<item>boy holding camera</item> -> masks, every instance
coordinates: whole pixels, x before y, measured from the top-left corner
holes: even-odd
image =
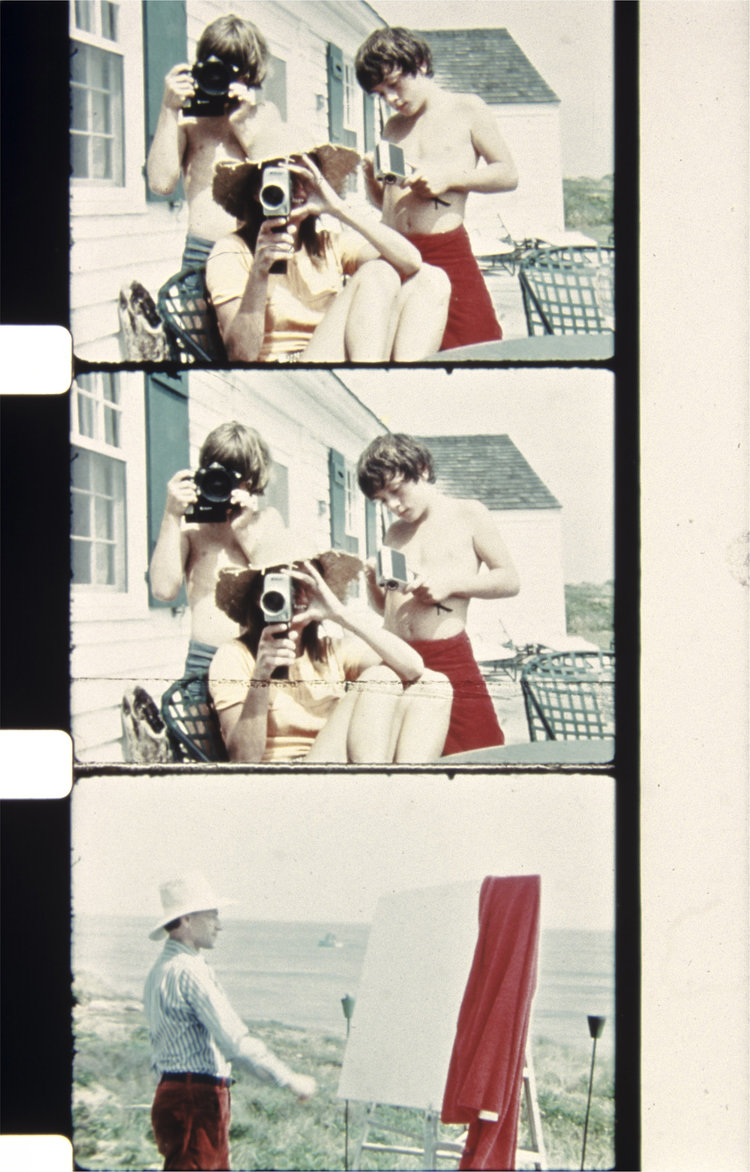
[[[212,198],[212,180],[217,161],[252,157],[255,141],[281,119],[274,104],[261,101],[259,88],[267,71],[268,48],[262,34],[251,22],[230,14],[208,24],[197,43],[195,66],[180,62],[166,74],[163,101],[146,165],[149,185],[154,193],[170,196],[183,176],[188,211],[188,232],[181,268],[203,266],[215,241],[236,227],[230,216]]]
[[[463,224],[468,192],[492,193],[515,190],[518,181],[516,168],[490,108],[476,95],[448,93],[434,83],[430,46],[403,27],[376,29],[358,49],[355,65],[358,80],[364,91],[381,96],[395,112],[384,127],[383,138],[402,149],[406,165],[404,177],[391,174],[380,179],[371,159],[365,160],[365,173],[371,200],[382,209],[384,222],[402,233],[418,248],[425,262],[443,268],[451,281],[452,292],[441,350],[502,338],[502,332]],[[476,169],[481,158],[488,166]]]
[[[370,564],[366,570],[369,599],[376,610],[385,616],[385,629],[398,635],[420,654],[426,668],[445,674],[453,686],[453,702],[443,756],[504,743],[504,737],[465,630],[470,598],[494,599],[514,596],[520,590],[517,570],[489,512],[480,501],[449,498],[437,490],[431,453],[419,440],[401,433],[377,436],[358,459],[358,486],[369,499],[382,502],[396,516],[384,538],[386,546],[403,554],[407,570],[401,583],[393,578],[396,558],[383,576]]]
[[[226,567],[246,567],[259,543],[285,524],[275,508],[259,509],[259,500],[268,482],[271,459],[267,446],[255,430],[234,421],[220,425],[207,436],[201,448],[197,473],[181,469],[168,481],[165,511],[148,571],[152,594],[161,601],[173,601],[185,581],[191,616],[191,636],[184,676],[206,676],[213,656],[220,644],[237,637],[239,629],[215,603],[215,590],[220,571]]]

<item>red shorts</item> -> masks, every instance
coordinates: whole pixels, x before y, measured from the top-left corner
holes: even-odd
[[[163,1081],[158,1085],[152,1107],[151,1120],[158,1150],[164,1156],[164,1170],[226,1170],[230,1168],[229,1155],[230,1087],[194,1082]]]
[[[465,631],[449,639],[410,641],[410,645],[418,652],[427,668],[444,673],[450,681],[453,689],[453,697],[449,727],[442,756],[485,747],[504,744],[504,735],[501,729],[485,682],[474,657],[469,638]]]
[[[442,268],[452,283],[447,322],[440,350],[489,341],[501,340],[502,334],[489,293],[473,253],[466,228],[462,225],[450,232],[434,234],[409,234],[406,238],[418,248],[424,262]]]

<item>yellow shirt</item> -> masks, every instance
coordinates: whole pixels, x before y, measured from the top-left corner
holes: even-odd
[[[348,235],[343,242],[325,231],[325,252],[322,258],[311,258],[303,247],[287,260],[287,273],[269,274],[265,318],[265,333],[258,360],[269,361],[283,355],[302,352],[337,294],[343,286],[343,276],[355,271],[357,266],[357,251]],[[217,241],[208,259],[206,270],[206,283],[214,308],[242,297],[253,263],[253,254],[244,239],[236,232]]]
[[[361,651],[357,655],[357,643],[347,640],[336,642],[328,640],[329,659],[316,667],[305,652],[289,667],[289,680],[272,680],[267,685],[259,682],[254,686],[267,686],[269,690],[266,744],[261,761],[265,763],[295,760],[307,755],[316,737],[345,693],[346,682],[357,678],[362,668]],[[221,712],[245,701],[255,664],[254,657],[244,641],[238,638],[222,645],[214,656],[209,671],[209,689],[216,711]]]

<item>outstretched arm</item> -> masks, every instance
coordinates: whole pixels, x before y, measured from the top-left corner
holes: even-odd
[[[152,556],[149,568],[149,581],[154,598],[168,603],[176,597],[181,587],[189,556],[190,540],[182,525],[182,519],[189,506],[198,498],[191,470],[180,470],[168,481],[166,503],[158,538]]]

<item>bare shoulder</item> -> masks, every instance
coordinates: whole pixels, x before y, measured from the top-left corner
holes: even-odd
[[[383,130],[383,139],[396,143],[400,141],[405,135],[408,129],[408,122],[402,115],[394,114],[387,120]]]
[[[385,545],[395,548],[399,548],[407,538],[409,534],[409,526],[403,521],[396,520],[390,524],[385,535],[384,541]]]
[[[492,520],[491,514],[485,505],[480,500],[469,498],[462,498],[452,502],[455,507],[455,515],[460,522],[473,531],[477,526],[483,525]]]

